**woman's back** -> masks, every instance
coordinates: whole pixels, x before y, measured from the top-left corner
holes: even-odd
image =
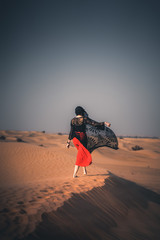
[[[85,120],[84,117],[74,117],[71,121],[71,126],[72,126],[74,131],[81,132],[85,132],[86,128]]]
[[[75,138],[75,132],[81,132],[85,133],[86,131],[86,124],[88,124],[99,128],[104,129],[104,122],[97,122],[87,117],[79,116],[81,117],[74,117],[71,121],[71,130],[69,136],[70,141],[74,136]]]

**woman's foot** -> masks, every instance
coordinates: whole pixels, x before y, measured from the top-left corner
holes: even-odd
[[[83,167],[83,171],[84,175],[87,175],[87,172],[86,167]]]
[[[75,165],[73,177],[74,178],[78,177],[77,176],[78,170],[79,170],[79,166],[77,165]]]
[[[77,178],[78,176],[77,175],[73,175],[73,178]]]

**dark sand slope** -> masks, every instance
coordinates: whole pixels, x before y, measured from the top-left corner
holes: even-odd
[[[26,240],[39,239],[77,240],[76,239],[90,240],[93,239],[97,240],[101,239],[116,240],[158,240],[160,235],[160,195],[137,184],[114,175],[110,173],[109,178],[106,178],[104,186],[95,188],[85,193],[78,194],[74,194],[70,199],[65,202],[63,206],[57,209],[57,211],[53,211],[49,213],[44,213],[42,216],[43,221],[38,225],[34,232],[24,239]]]

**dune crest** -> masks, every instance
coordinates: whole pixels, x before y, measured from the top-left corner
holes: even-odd
[[[66,231],[66,223],[70,224],[73,222],[64,217],[62,222],[61,210],[68,213],[70,203],[73,208],[73,212],[70,208],[72,221],[78,224],[80,230],[82,225],[83,231],[83,239],[89,239],[93,234],[93,230],[98,231],[99,237],[102,233],[108,239],[114,239],[118,236],[122,239],[133,236],[128,239],[151,239],[151,231],[158,233],[157,227],[159,223],[160,167],[160,139],[119,139],[119,150],[117,151],[105,147],[97,149],[92,153],[93,163],[88,169],[88,175],[84,176],[81,168],[78,174],[79,178],[73,179],[72,176],[77,152],[72,143],[70,149],[66,149],[65,146],[68,136],[59,134],[48,134],[44,132],[12,131],[0,131],[0,206],[0,238],[9,240],[23,238],[34,239],[36,234],[40,234],[42,230],[42,226],[50,231],[51,229],[46,228],[46,222],[57,229],[61,229],[61,233]],[[88,218],[87,212],[101,211],[95,215],[99,218],[94,222],[90,221],[90,226],[87,231],[83,227],[82,222],[76,222],[77,210],[82,211],[84,217]],[[142,232],[136,224],[136,217],[142,220]],[[140,145],[144,150],[136,151],[131,150],[134,145]],[[121,224],[121,218],[127,225],[127,235]],[[150,230],[146,230],[149,225],[149,221],[148,216],[152,219]],[[72,231],[72,235],[66,235],[72,238],[76,233]],[[55,219],[61,225],[55,225]],[[148,215],[145,207],[149,210]],[[42,234],[47,234],[44,230]],[[154,201],[151,196],[156,199]]]
[[[59,239],[63,240],[68,239],[72,240],[77,239],[95,240],[100,239],[110,240],[115,239],[123,239],[128,240],[139,239],[153,239],[158,240],[160,232],[159,226],[160,224],[160,195],[151,191],[132,182],[118,177],[110,173],[110,177],[105,180],[105,186],[94,188],[86,193],[74,194],[70,199],[65,202],[63,206],[54,211],[42,215],[42,222],[37,226],[36,230],[24,240],[37,239],[48,239]]]

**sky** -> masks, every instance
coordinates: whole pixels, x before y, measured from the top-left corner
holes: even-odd
[[[75,115],[74,108],[79,105],[85,108],[91,118],[99,122],[106,121],[111,122],[111,129],[118,135],[141,136],[160,136],[160,48],[160,2],[155,0],[57,0],[0,0],[0,29],[1,33],[0,46],[0,114],[0,130],[9,130],[44,131],[52,133],[60,132],[68,133],[70,129],[70,121]]]

